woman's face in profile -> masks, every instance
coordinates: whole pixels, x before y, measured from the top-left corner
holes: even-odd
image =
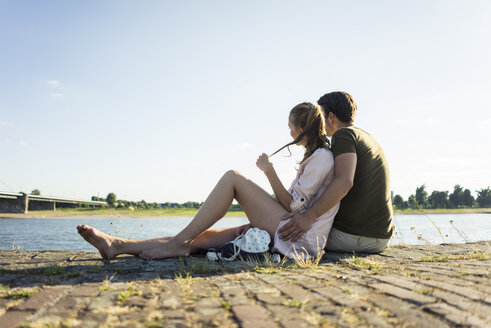
[[[297,129],[290,121],[288,124],[289,130],[290,128],[290,133],[291,137],[295,140],[300,134],[301,133],[301,129]],[[300,142],[296,144],[300,145],[302,143]]]

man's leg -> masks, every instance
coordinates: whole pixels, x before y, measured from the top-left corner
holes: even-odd
[[[367,237],[354,235],[343,232],[336,229],[332,228],[329,235],[325,249],[327,251],[331,251],[347,253],[356,252],[379,253],[386,249],[389,245],[391,239],[384,239]]]

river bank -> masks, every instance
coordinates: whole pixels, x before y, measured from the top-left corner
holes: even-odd
[[[354,327],[489,327],[491,323],[490,242],[478,243],[391,247],[379,255],[326,253],[318,265],[312,263],[296,264],[290,261],[280,265],[240,262],[208,262],[202,255],[158,261],[145,261],[135,256],[122,256],[110,261],[103,261],[98,253],[69,251],[0,251],[0,326],[4,328],[17,327],[168,327]]]
[[[198,211],[198,209],[190,208],[160,209],[134,209],[136,210],[106,208],[102,209],[85,209],[59,209],[55,211],[31,211],[28,213],[0,213],[0,219],[5,218],[55,218],[84,217],[131,218],[174,217],[193,217]],[[464,214],[487,213],[491,213],[491,208],[465,208],[463,209],[424,209],[424,213],[420,210],[416,209],[394,210],[394,214],[401,215],[428,214]],[[230,211],[225,215],[228,217],[246,217],[244,211]]]

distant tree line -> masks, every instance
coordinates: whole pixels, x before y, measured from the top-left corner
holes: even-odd
[[[430,194],[425,190],[426,186],[424,184],[416,188],[415,194],[409,196],[408,200],[404,200],[400,195],[395,195],[392,200],[392,202],[396,209],[402,209],[411,208],[415,209],[420,208],[429,208],[433,209],[446,208],[473,208],[471,207],[487,208],[491,207],[491,191],[490,187],[484,188],[480,190],[476,190],[477,196],[475,199],[474,197],[469,189],[465,189],[459,185],[455,185],[452,193],[445,191],[434,191]]]
[[[176,203],[170,202],[158,203],[156,202],[148,203],[144,200],[136,201],[118,200],[115,193],[109,193],[106,198],[95,196],[90,197],[94,201],[106,201],[109,207],[118,208],[124,208],[145,209],[171,208],[192,208],[199,209],[203,203],[190,201],[183,203]],[[237,204],[232,204],[229,211],[242,211],[241,207]]]

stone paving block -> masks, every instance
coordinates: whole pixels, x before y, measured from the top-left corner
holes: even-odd
[[[245,288],[251,292],[258,294],[263,293],[277,293],[279,292],[277,288],[276,289],[274,285],[265,284],[261,282],[257,281],[245,280],[247,281],[242,281],[241,283]]]
[[[388,322],[381,317],[376,314],[377,313],[371,312],[364,312],[359,314],[366,322],[368,326],[380,328],[386,328],[391,327],[394,325],[388,323]]]
[[[170,319],[185,319],[186,317],[186,311],[185,311],[182,309],[178,309],[176,310],[165,310],[161,312],[163,317],[163,318]]]
[[[371,306],[369,304],[360,300],[356,298],[352,295],[345,293],[338,289],[334,287],[322,287],[315,290],[315,292],[333,301],[337,304],[348,307],[353,308],[367,309]]]
[[[398,326],[409,326],[421,328],[432,328],[439,327],[437,328],[450,327],[445,322],[433,316],[420,311],[419,307],[395,298],[382,295],[373,294],[368,300],[380,308],[390,312],[394,316],[403,320],[405,324],[398,324]]]
[[[119,293],[118,291],[103,291],[100,295],[94,298],[92,298],[90,303],[88,306],[88,311],[95,312],[100,312],[104,310],[104,309],[113,305],[113,303],[117,301]]]
[[[33,312],[27,311],[8,311],[6,314],[0,317],[0,327],[5,328],[13,328],[18,326],[24,322],[32,313]]]
[[[435,298],[427,296],[420,294],[387,284],[382,283],[369,284],[370,287],[387,294],[406,300],[419,304],[423,304],[435,302]]]
[[[317,295],[299,286],[291,284],[281,283],[283,284],[278,284],[274,287],[276,287],[283,293],[293,299],[296,299],[302,301],[315,299],[320,297]]]
[[[84,296],[91,297],[97,295],[99,292],[99,284],[95,284],[93,283],[91,284],[84,284],[80,286],[73,289],[73,290],[69,293],[75,297]]]
[[[305,309],[311,310],[323,316],[336,316],[338,309],[332,304],[325,301],[323,302],[317,302],[307,303],[305,307],[307,308]]]
[[[287,328],[302,328],[317,327],[311,324],[306,321],[296,319],[298,320],[284,320],[279,322],[282,327]]]
[[[176,309],[180,307],[182,303],[178,297],[161,297],[160,300],[160,304],[163,308],[168,309]]]
[[[248,328],[269,328],[278,327],[278,325],[270,319],[262,307],[255,305],[240,305],[232,307],[232,311],[237,319],[241,323],[241,327]]]
[[[298,306],[295,304],[291,306],[288,306],[289,302],[287,301],[279,305],[270,304],[266,304],[266,308],[272,313],[274,318],[278,320],[287,319],[295,319],[300,317],[302,312],[308,305],[313,303],[306,302]]]
[[[428,304],[424,306],[424,310],[444,316],[447,320],[458,326],[486,327],[491,327],[491,322],[488,321],[487,323],[483,320],[476,316],[463,311],[461,311],[453,307],[443,303],[436,303],[432,304]]]
[[[459,295],[445,291],[436,289],[431,291],[431,295],[440,299],[452,306],[454,306],[460,309],[468,312],[475,315],[483,318],[487,320],[491,320],[491,311],[490,307],[485,305],[485,303],[474,301]]]
[[[491,305],[491,297],[476,290],[471,289],[454,285],[439,281],[429,280],[424,280],[420,283],[430,286],[438,288],[452,292],[463,296],[472,299],[472,300],[483,301]]]
[[[67,290],[61,289],[53,289],[45,289],[27,299],[28,300],[12,308],[11,310],[18,311],[36,311],[44,307],[52,304],[58,300]]]
[[[378,276],[374,276],[374,279],[387,283],[410,290],[419,289],[423,288],[424,286],[405,279],[399,278],[399,277],[380,275],[376,275]]]
[[[261,302],[269,304],[273,304],[278,305],[284,303],[286,300],[286,298],[282,297],[278,291],[278,294],[258,294],[256,295],[256,299]]]

